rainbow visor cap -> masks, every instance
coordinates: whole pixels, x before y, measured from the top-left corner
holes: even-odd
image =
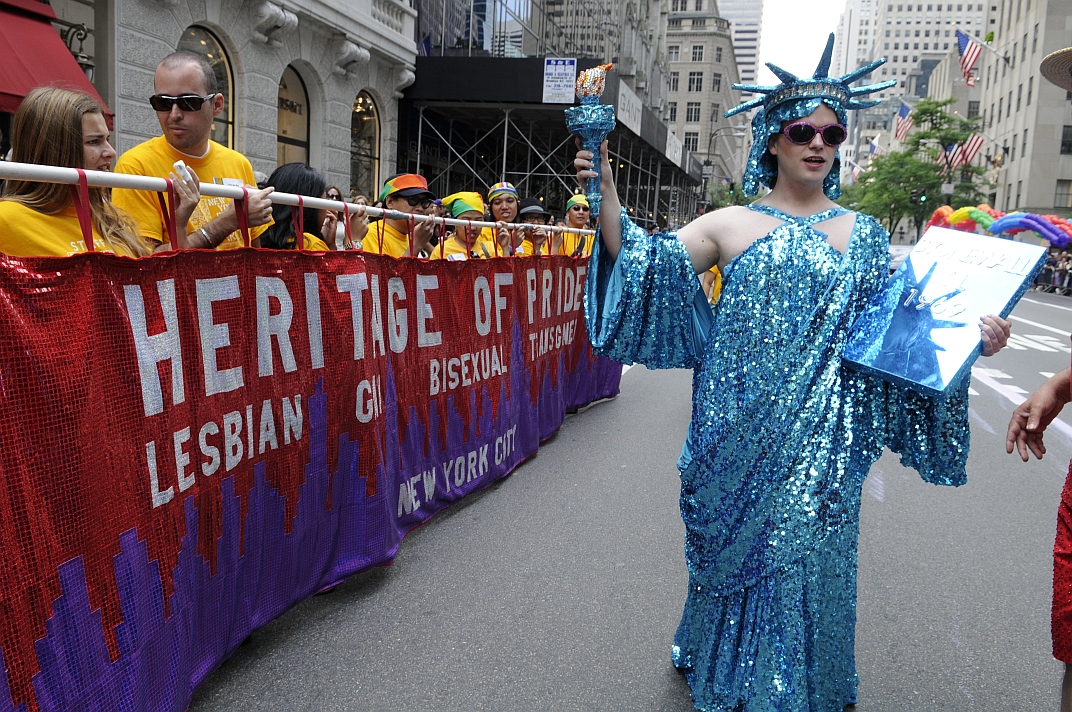
[[[582,194],[575,194],[569,198],[564,209],[568,212],[573,205],[581,205],[585,207],[590,207],[586,196]]]
[[[501,182],[493,185],[489,190],[487,199],[489,204],[497,197],[503,195],[512,195],[516,198],[520,198],[518,192],[514,186],[508,182]]]
[[[429,189],[427,179],[419,174],[399,174],[387,179],[377,199],[383,201],[392,196],[410,197],[421,195],[425,195],[434,200],[435,196]]]
[[[460,192],[450,195],[443,199],[443,204],[450,212],[453,217],[458,218],[463,214],[469,212],[475,212],[480,213],[482,217],[484,213],[483,197],[478,193],[474,192]]]

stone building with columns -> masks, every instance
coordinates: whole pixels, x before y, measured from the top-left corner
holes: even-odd
[[[149,104],[155,67],[164,56],[178,48],[200,53],[212,64],[226,101],[225,110],[213,127],[213,139],[246,154],[255,170],[269,173],[280,163],[302,160],[323,173],[330,184],[372,196],[396,163],[398,103],[402,90],[414,81],[416,10],[406,0],[299,0],[286,2],[225,0],[51,0],[55,28],[63,37],[70,26],[84,26],[88,35],[75,57],[115,116],[113,144],[120,153],[160,133],[158,121]],[[20,11],[17,7],[0,4],[0,14]]]

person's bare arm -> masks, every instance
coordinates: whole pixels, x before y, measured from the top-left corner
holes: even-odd
[[[604,141],[600,146],[601,173],[600,190],[602,197],[599,219],[599,225],[603,243],[612,259],[616,259],[621,247],[621,222],[620,218],[621,204],[616,191],[608,155],[608,142]],[[574,163],[582,187],[588,178],[595,177],[593,153],[582,150],[578,151]],[[576,139],[577,145],[580,149],[580,140]]]
[[[1037,459],[1042,459],[1047,450],[1043,442],[1043,434],[1046,428],[1070,401],[1070,369],[1066,369],[1051,378],[1015,409],[1008,427],[1006,445],[1007,452],[1011,454],[1015,448],[1024,462],[1029,461],[1029,453],[1033,453]]]
[[[684,243],[697,274],[705,272],[718,263],[719,253],[714,237],[721,223],[730,218],[722,211],[716,211],[690,223],[678,231],[678,238]],[[602,204],[599,218],[602,240],[612,259],[616,259],[621,247],[621,204],[616,191],[608,155],[608,144],[605,140],[601,146],[601,184]],[[586,178],[595,177],[592,152],[578,150],[574,163],[578,177],[583,185]]]

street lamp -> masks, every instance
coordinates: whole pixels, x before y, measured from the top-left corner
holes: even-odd
[[[708,195],[708,180],[714,176],[713,163],[711,159],[712,153],[712,144],[716,136],[725,132],[732,132],[724,135],[724,138],[738,139],[747,136],[740,125],[731,125],[718,128],[711,132],[709,136],[703,171],[703,194],[707,199]],[[735,159],[737,150],[736,141],[734,141],[730,158]],[[730,176],[723,176],[727,178]]]

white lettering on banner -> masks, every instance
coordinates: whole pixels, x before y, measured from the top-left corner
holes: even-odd
[[[257,455],[264,455],[266,449],[276,450],[279,446],[277,438],[278,427],[272,401],[265,399],[260,410],[259,428],[253,422],[254,404],[246,404],[243,411],[233,411],[223,415],[222,424],[212,421],[203,423],[198,432],[198,445],[201,456],[200,469],[202,476],[210,476],[218,472],[222,462],[225,472],[231,471],[244,459],[254,458],[254,436],[257,432]],[[187,447],[193,432],[190,425],[173,432],[172,439],[174,468],[169,470],[170,479],[175,483],[162,488],[156,441],[147,442],[145,447],[150,486],[151,503],[155,509],[174,500],[176,483],[179,492],[185,492],[195,485],[198,467],[193,466],[191,452]],[[299,443],[303,434],[303,416],[300,393],[291,398],[283,396],[279,403],[284,444]]]
[[[433,396],[463,387],[467,387],[494,377],[506,374],[508,369],[503,353],[503,345],[497,345],[475,352],[462,354],[458,357],[452,357],[431,360],[429,368],[430,385],[429,394]]]
[[[402,279],[398,277],[393,277],[388,280],[388,325],[390,349],[394,353],[402,353],[406,346],[408,339],[407,309],[401,308],[396,308],[396,302],[406,300],[406,290]]]
[[[355,361],[363,359],[365,355],[362,301],[362,292],[368,288],[368,279],[365,273],[338,275],[336,281],[337,288],[340,293],[349,293],[351,301],[351,310],[354,346],[353,351]]]
[[[273,336],[277,343],[284,371],[288,373],[296,370],[297,366],[289,333],[293,318],[293,303],[285,283],[281,278],[257,276],[255,282],[257,321],[258,375],[262,377],[274,375],[274,358],[272,346]],[[271,298],[279,304],[279,312],[275,314],[271,313]]]
[[[438,289],[438,275],[424,275],[418,274],[416,277],[417,309],[416,319],[417,323],[418,347],[438,346],[443,342],[441,332],[435,331],[429,331],[426,322],[434,318],[431,306],[427,301],[427,292]]]
[[[399,502],[397,514],[400,518],[404,514],[410,514],[422,507],[422,502],[418,497],[417,484],[423,485],[424,503],[430,502],[434,497],[437,478],[437,469],[433,467],[429,470],[425,470],[400,484]]]
[[[460,487],[487,474],[490,469],[488,457],[489,444],[485,444],[453,459],[442,463],[448,493],[452,487]]]
[[[356,416],[359,422],[367,424],[383,413],[384,396],[380,376],[374,376],[369,379],[363,380],[358,384],[356,394]]]
[[[206,396],[234,391],[244,386],[241,366],[220,371],[217,367],[217,350],[230,346],[229,326],[226,322],[215,323],[213,317],[213,303],[238,298],[240,294],[237,274],[226,277],[195,280],[195,287],[205,383]]]
[[[312,370],[324,368],[323,341],[322,332],[319,285],[319,275],[315,273],[305,273],[306,312]]]
[[[527,297],[527,305],[528,323],[532,324],[534,320],[534,303],[537,297],[537,293],[536,286],[537,282],[535,269],[529,268],[526,273]]]
[[[496,315],[496,333],[502,333],[502,312],[506,309],[507,300],[500,289],[504,286],[509,286],[513,284],[513,272],[507,273],[494,273]]]
[[[515,425],[504,434],[496,439],[494,455],[496,465],[502,464],[514,451],[517,447],[516,438],[517,425]]]
[[[541,296],[542,294],[541,306],[541,318],[546,319],[551,317],[551,300],[553,277],[551,270],[544,269],[543,273],[542,286]]]
[[[163,399],[158,368],[160,361],[170,361],[173,405],[183,403],[185,399],[182,358],[177,311],[174,279],[157,281],[157,288],[164,317],[165,331],[151,336],[147,334],[146,314],[143,294],[139,285],[124,285],[125,299],[138,361],[144,412],[147,417],[161,413],[163,409]]]
[[[383,330],[383,323],[380,292],[379,289],[379,276],[372,273],[371,278],[372,306],[371,325],[372,354],[375,359],[378,350],[380,356],[386,356],[386,351]]]
[[[478,335],[485,336],[490,333],[491,325],[491,291],[487,278],[483,276],[478,276],[474,281],[474,293],[475,327]]]
[[[643,109],[643,103],[635,93],[623,82],[619,82],[619,88],[616,112],[618,120],[639,136],[641,132]]]
[[[572,344],[577,330],[577,318],[570,322],[545,328],[529,334],[531,357],[534,360],[545,355],[550,351]]]

